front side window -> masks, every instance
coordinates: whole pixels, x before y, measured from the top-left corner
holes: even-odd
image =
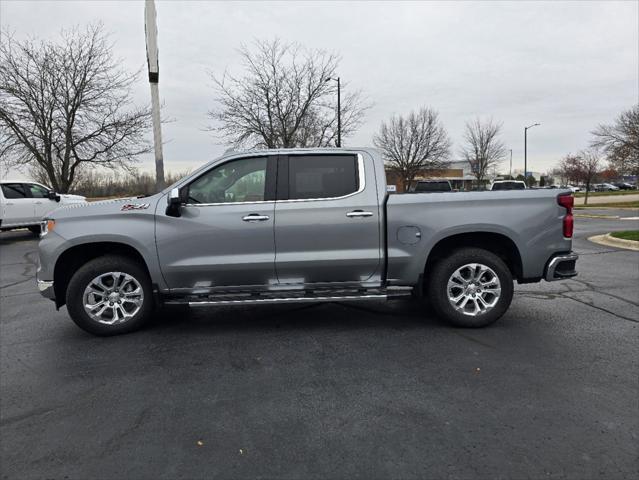
[[[22,184],[3,184],[1,188],[4,196],[7,199],[22,199],[27,198],[26,192],[24,190]]]
[[[339,197],[356,192],[359,188],[359,183],[357,167],[357,157],[353,155],[301,155],[289,157],[289,199],[297,199],[330,198]]]
[[[230,161],[211,170],[198,178],[188,186],[188,204],[228,203],[264,201],[265,195],[267,157],[254,157]]]
[[[48,196],[48,190],[43,187],[39,185],[35,184],[25,184],[25,186],[29,191],[30,189],[31,196],[34,198],[47,198]]]

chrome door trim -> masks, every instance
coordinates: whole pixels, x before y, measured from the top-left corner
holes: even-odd
[[[227,202],[211,203],[189,204],[183,204],[182,207],[201,207],[216,206],[245,205],[268,204],[273,204],[276,202],[273,200],[269,200],[267,201],[262,201],[240,202]]]

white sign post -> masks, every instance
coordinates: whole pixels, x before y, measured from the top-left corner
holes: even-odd
[[[162,190],[165,186],[164,171],[162,147],[161,125],[159,95],[159,65],[157,35],[156,12],[154,0],[145,0],[145,25],[148,72],[151,91],[151,98],[152,118],[156,171],[156,187],[158,191]]]

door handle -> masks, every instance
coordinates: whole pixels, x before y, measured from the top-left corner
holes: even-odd
[[[254,214],[250,214],[243,217],[242,216],[242,220],[247,222],[260,221],[265,221],[270,219],[271,218],[267,215]]]
[[[38,201],[40,202],[35,202],[36,205],[40,205],[44,202]]]
[[[373,213],[368,211],[359,210],[356,210],[349,212],[345,215],[350,218],[357,217],[369,217],[373,215]]]

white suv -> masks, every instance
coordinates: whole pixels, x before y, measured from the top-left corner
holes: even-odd
[[[0,230],[9,230],[17,228],[28,228],[35,234],[39,234],[42,218],[62,204],[82,203],[86,202],[86,198],[78,195],[57,194],[51,189],[39,183],[23,181],[0,181]]]

